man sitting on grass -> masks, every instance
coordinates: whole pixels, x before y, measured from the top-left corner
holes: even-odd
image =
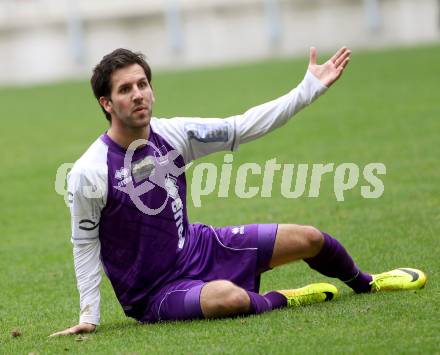
[[[120,48],[105,56],[95,68],[91,81],[93,91],[110,125],[108,131],[100,136],[75,164],[68,177],[68,190],[72,222],[72,237],[75,269],[80,297],[80,315],[79,324],[52,335],[63,335],[93,332],[100,321],[100,268],[101,264],[126,315],[143,322],[225,317],[266,312],[275,309],[331,300],[338,295],[337,287],[327,283],[312,284],[298,289],[277,290],[262,295],[258,293],[260,276],[265,271],[296,260],[303,260],[313,269],[328,277],[338,278],[357,293],[368,293],[386,290],[419,289],[426,284],[426,275],[417,269],[402,268],[376,275],[362,272],[344,248],[336,239],[314,227],[296,224],[254,224],[231,227],[216,227],[200,224],[190,224],[187,218],[185,165],[198,158],[217,151],[237,149],[240,144],[249,142],[285,124],[290,118],[325,92],[342,74],[350,59],[350,50],[344,47],[323,64],[318,66],[316,49],[311,47],[309,66],[303,81],[294,89],[280,98],[250,109],[243,114],[222,119],[183,118],[163,119],[152,117],[154,99],[151,71],[142,54]]]

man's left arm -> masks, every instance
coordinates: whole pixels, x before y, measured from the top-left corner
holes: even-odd
[[[310,50],[310,57],[308,69],[302,82],[294,89],[285,95],[267,103],[251,108],[242,115],[234,117],[237,132],[239,136],[240,143],[246,143],[260,137],[285,124],[292,117],[305,107],[309,105],[325,92],[335,82],[339,79],[348,63],[350,58],[351,51],[344,46],[339,50],[324,64],[318,65],[316,61],[317,53],[316,48],[312,47]]]
[[[342,47],[324,64],[318,65],[316,61],[317,53],[313,46],[310,50],[310,59],[308,69],[304,78],[298,86],[285,95],[266,103],[252,108],[240,115],[233,116],[222,119],[217,118],[178,117],[171,119],[152,119],[151,126],[160,134],[176,149],[181,153],[186,163],[218,151],[236,150],[241,143],[245,143],[260,137],[285,124],[288,120],[302,109],[310,104],[326,91],[342,74],[349,61],[351,52],[346,47]]]

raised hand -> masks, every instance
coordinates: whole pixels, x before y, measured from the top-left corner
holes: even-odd
[[[342,74],[350,59],[351,52],[352,51],[345,47],[340,48],[328,61],[321,65],[317,65],[317,51],[315,47],[310,47],[310,58],[309,63],[308,70],[314,75],[325,85],[329,87],[336,81],[337,81]]]
[[[91,333],[95,331],[96,327],[94,324],[86,323],[81,323],[77,325],[61,331],[51,334],[50,337],[73,335],[84,333]]]

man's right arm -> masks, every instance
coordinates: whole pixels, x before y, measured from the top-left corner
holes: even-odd
[[[90,243],[74,245],[73,251],[74,257],[75,272],[77,280],[77,285],[80,296],[80,319],[78,324],[74,326],[53,334],[50,336],[72,335],[77,334],[94,332],[100,320],[100,296],[99,285],[101,280],[99,256],[100,248],[99,239]]]
[[[79,324],[59,332],[53,334],[51,336],[75,334],[94,331],[100,320],[100,296],[99,285],[101,281],[101,272],[99,230],[99,226],[101,211],[105,204],[106,192],[106,187],[103,179],[96,172],[89,173],[79,172],[74,169],[68,177],[69,202],[71,215],[72,237],[75,272],[80,299],[80,315]]]
[[[87,323],[95,325],[98,325],[100,321],[100,295],[99,286],[101,281],[100,262],[99,256],[100,252],[100,244],[98,238],[86,244],[74,244],[73,250],[75,271],[80,299],[80,323]]]

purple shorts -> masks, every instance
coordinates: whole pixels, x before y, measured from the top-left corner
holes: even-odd
[[[171,279],[167,282],[151,296],[146,312],[141,318],[141,322],[156,322],[162,320],[175,320],[195,318],[201,314],[200,301],[200,292],[205,283],[216,280],[228,280],[248,291],[259,292],[260,274],[268,270],[273,251],[278,224],[256,224],[228,227],[213,227],[201,224],[190,224],[186,239],[185,245],[176,262],[176,272]]]

